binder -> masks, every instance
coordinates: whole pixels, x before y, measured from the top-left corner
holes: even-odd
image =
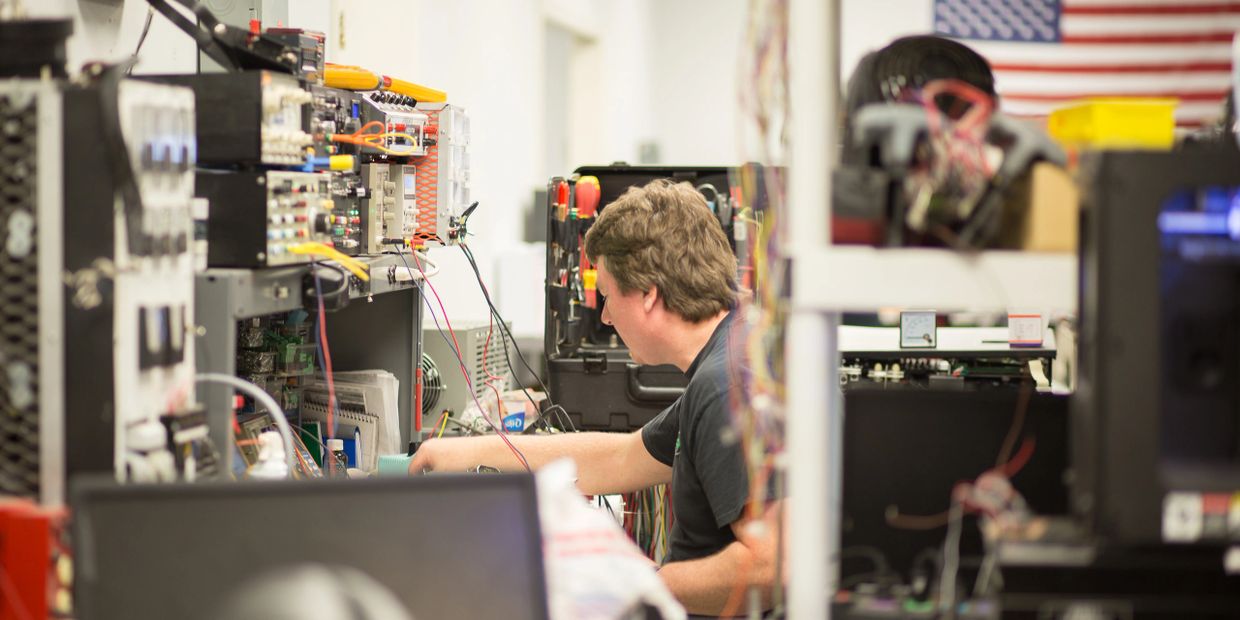
[[[355,452],[356,462],[351,461],[350,465],[371,473],[377,472],[377,450],[380,424],[379,417],[368,411],[364,390],[348,384],[337,384],[335,391],[339,410],[334,416],[335,432],[329,434],[325,426],[328,418],[328,396],[326,385],[322,383],[316,383],[304,388],[301,413],[304,420],[318,421],[324,425],[324,441],[327,436],[333,435],[338,438],[351,438],[356,443]]]

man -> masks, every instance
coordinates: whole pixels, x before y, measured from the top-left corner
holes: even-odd
[[[659,573],[670,589],[691,614],[719,615],[740,579],[759,585],[768,593],[774,579],[772,539],[742,530],[742,512],[748,497],[748,480],[743,458],[730,425],[728,371],[728,332],[737,298],[736,262],[725,235],[703,198],[690,184],[658,179],[641,188],[633,188],[603,209],[585,238],[586,254],[598,269],[597,290],[604,299],[602,321],[616,328],[637,364],[674,364],[690,378],[684,395],[642,429],[631,434],[597,433],[508,437],[534,469],[566,455],[577,462],[580,490],[590,495],[632,492],[662,483],[671,483],[674,519],[669,556]],[[429,440],[415,454],[410,471],[462,471],[482,464],[513,470],[521,465],[499,436]]]

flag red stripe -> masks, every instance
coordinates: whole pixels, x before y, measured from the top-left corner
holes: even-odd
[[[1183,63],[1136,64],[1101,64],[1079,65],[1051,64],[1010,64],[1000,63],[991,65],[993,71],[998,72],[1081,73],[1085,74],[1100,73],[1146,73],[1169,72],[1212,72],[1231,73],[1231,62],[1189,62]]]
[[[1197,34],[1146,34],[1102,35],[1065,35],[1061,37],[1061,43],[1068,44],[1175,44],[1213,42],[1214,43],[1231,42],[1235,33],[1231,31],[1225,32],[1205,32]]]
[[[1100,15],[1104,16],[1125,15],[1193,15],[1240,14],[1240,3],[1225,3],[1227,4],[1139,5],[1072,6],[1062,6],[1061,15]]]
[[[1060,94],[999,92],[1003,100],[1015,100],[1039,102],[1050,102],[1092,98],[1173,98],[1182,101],[1220,101],[1228,95],[1226,90],[1219,91],[1199,92],[1149,93],[1078,93]]]

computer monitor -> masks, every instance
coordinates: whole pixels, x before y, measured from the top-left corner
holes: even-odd
[[[1083,195],[1081,241],[1079,378],[1072,405],[1073,505],[1095,536],[1111,546],[1205,545],[1224,548],[1237,540],[1227,522],[1233,494],[1240,490],[1240,152],[1233,143],[1214,145],[1187,145],[1174,151],[1102,152],[1082,156]]]
[[[525,474],[447,475],[359,481],[260,482],[121,486],[109,481],[87,480],[74,487],[72,508],[76,606],[83,620],[123,618],[173,618],[192,620],[292,617],[307,607],[324,620],[333,606],[348,610],[347,618],[403,618],[400,612],[385,611],[400,606],[409,619],[472,618],[544,619],[548,614],[541,541],[533,477]]]

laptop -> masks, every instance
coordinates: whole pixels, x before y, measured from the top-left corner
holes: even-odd
[[[391,479],[294,481],[121,486],[110,480],[85,480],[74,485],[71,504],[76,606],[82,620],[165,618],[192,620],[313,617],[319,620],[482,618],[544,619],[549,616],[534,480],[529,474],[496,475],[441,475]]]

